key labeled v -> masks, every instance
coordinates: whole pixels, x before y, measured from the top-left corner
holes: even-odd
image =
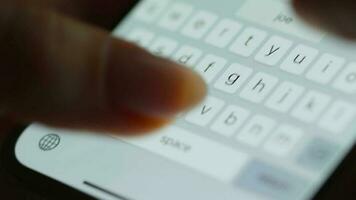
[[[210,106],[205,105],[202,107],[201,114],[202,115],[204,115],[210,112],[213,108],[214,107]]]

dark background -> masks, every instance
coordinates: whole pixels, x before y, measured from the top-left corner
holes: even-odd
[[[356,154],[354,150],[351,157],[348,160],[348,164],[343,168],[347,168],[338,173],[338,177],[327,186],[331,186],[327,190],[323,192],[319,199],[329,199],[352,200],[356,199]],[[11,175],[8,171],[3,168],[2,160],[0,160],[0,200],[23,199],[49,199],[37,195],[31,190],[24,186],[25,183],[20,181]],[[12,130],[19,125],[7,119],[2,119],[0,116],[0,150],[2,154],[3,145],[5,141],[10,135],[9,135]],[[122,13],[116,13],[116,16],[110,20],[104,18],[101,22],[106,22],[101,25],[110,31],[125,14],[126,12]],[[136,0],[127,1],[127,11],[129,11],[129,8],[135,4]],[[57,197],[60,199],[69,199],[63,192],[63,196]],[[95,17],[93,21],[95,21],[99,18]]]
[[[318,199],[347,200],[352,200],[356,199],[356,156],[354,150],[350,157],[348,157],[346,165],[342,166],[342,170],[338,172],[336,177],[332,181],[328,183],[328,186],[326,190],[324,189],[322,193],[318,197]],[[51,199],[51,198],[40,196],[35,192],[27,187],[25,182],[23,182],[11,175],[7,169],[4,169],[2,161],[0,161],[0,199],[4,199],[8,200],[13,199]],[[4,153],[2,148],[6,140],[10,137],[10,133],[16,125],[12,122],[8,122],[6,126],[0,126],[0,145],[1,153]],[[62,192],[63,196],[55,196],[59,199],[70,199],[66,194]]]
[[[3,163],[0,163],[0,199],[30,199],[29,196],[28,192],[27,192],[17,184],[16,185],[14,180],[11,181],[11,176],[9,176],[9,173],[5,171],[3,167]],[[2,153],[3,145],[5,140],[8,136],[11,130],[15,125],[16,127],[15,123],[6,120],[1,127],[1,124],[0,127],[0,150]]]

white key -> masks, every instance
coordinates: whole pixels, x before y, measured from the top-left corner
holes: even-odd
[[[305,76],[310,80],[314,81],[321,84],[326,84],[330,82],[345,63],[345,59],[340,57],[335,56],[330,54],[324,54],[317,62],[308,72]]]
[[[290,54],[281,65],[281,69],[290,73],[299,75],[303,73],[311,63],[316,57],[317,56],[319,51],[313,48],[303,45],[298,45]]]
[[[322,113],[329,103],[331,99],[328,95],[314,91],[310,91],[302,98],[300,102],[295,108],[292,112],[292,116],[304,122],[308,122],[310,123],[316,120],[321,113]]]
[[[284,55],[285,55],[292,45],[291,41],[281,37],[275,36],[273,36],[273,37],[269,39],[256,56],[255,59],[259,62],[272,66],[277,64]]]
[[[285,113],[286,112],[295,104],[299,97],[303,94],[304,90],[304,88],[300,86],[293,83],[287,82],[283,82],[275,91],[267,101],[266,104],[267,107],[277,111]]]
[[[272,131],[276,124],[275,120],[273,120],[265,116],[259,115],[257,115],[252,118],[242,130],[243,131],[239,132],[236,138],[239,141],[249,145],[253,147],[256,147],[260,145],[265,139],[271,131]]]
[[[225,66],[227,62],[225,59],[214,55],[209,55],[205,56],[199,63],[195,69],[203,78],[207,83],[210,83]]]
[[[232,45],[230,48],[230,51],[235,54],[246,57],[250,56],[257,49],[267,36],[267,32],[258,29],[252,28],[246,28],[243,32]]]
[[[343,92],[352,94],[356,92],[356,63],[351,63],[346,67],[336,79],[334,83],[333,82],[333,87]]]
[[[196,48],[189,46],[185,45],[187,46],[182,46],[175,54],[173,57],[174,60],[180,64],[185,65],[189,67],[193,67],[202,55],[202,51]]]
[[[135,10],[134,15],[136,18],[142,21],[147,22],[151,22],[158,18],[158,17],[161,13],[166,7],[169,1],[167,0],[144,0],[146,1],[141,1],[137,9]]]
[[[218,118],[212,126],[211,128],[212,130],[225,136],[230,136],[234,134],[243,124],[246,120],[250,114],[251,113],[247,110],[243,108],[235,106],[230,106],[225,109],[225,110]]]
[[[157,39],[153,42],[153,44],[149,48],[153,54],[158,55],[156,56],[168,57],[173,53],[176,48],[177,48],[178,44],[177,42],[171,39],[165,37],[161,37]]]
[[[144,29],[138,28],[131,31],[131,33],[127,35],[127,39],[131,42],[135,43],[140,46],[146,48],[154,38],[154,33],[150,31]]]
[[[294,35],[310,41],[316,43],[320,42],[323,38],[325,34],[318,31],[315,31],[316,29],[311,28],[304,23],[295,13],[291,5],[290,0],[249,0],[244,2],[237,13],[239,16],[251,22],[257,23],[263,26],[275,29],[275,30],[283,32],[289,35]]]
[[[227,46],[238,33],[241,30],[242,26],[241,24],[233,20],[229,19],[223,19],[211,32],[206,38],[205,41],[206,42],[216,47],[223,48]]]
[[[204,102],[194,109],[188,113],[185,119],[189,122],[200,126],[205,126],[210,123],[210,122],[220,111],[223,107],[225,103],[221,100],[214,97],[207,97],[207,98]]]
[[[168,127],[143,137],[125,137],[127,138],[119,137],[129,143],[181,164],[192,168],[202,173],[224,182],[231,182],[236,176],[250,160],[248,154],[240,152],[205,137],[202,137],[197,134],[175,126],[168,126]]]
[[[232,64],[215,83],[214,87],[225,92],[232,94],[236,92],[246,81],[250,76],[251,75],[253,70],[250,68],[243,66],[239,64]]]
[[[303,132],[299,129],[295,127],[287,125],[281,125],[277,130],[277,131],[272,134],[270,138],[269,137],[264,145],[264,150],[274,155],[279,156],[286,156],[294,149],[297,144],[301,139],[303,135]]]
[[[158,23],[159,26],[171,31],[176,31],[186,20],[189,17],[193,10],[193,7],[187,4],[181,3],[177,3],[173,4],[167,12],[166,12]]]
[[[265,98],[271,91],[274,88],[278,81],[278,79],[270,75],[263,73],[257,73],[252,79],[245,87],[242,91],[240,95],[243,98],[255,103],[259,103],[263,101]]]
[[[196,39],[200,39],[212,26],[216,21],[218,17],[216,15],[209,12],[203,11],[199,11],[197,14],[196,13],[183,29],[182,32],[183,35]]]
[[[342,101],[338,101],[331,105],[331,106],[329,110],[324,114],[320,122],[319,121],[319,126],[323,128],[328,131],[341,134],[350,124],[353,120],[355,118],[356,110],[356,106],[350,103],[349,103]]]

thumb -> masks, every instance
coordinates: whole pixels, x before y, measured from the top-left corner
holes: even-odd
[[[111,37],[109,33],[41,8],[7,5],[0,8],[0,67],[0,106],[13,118],[25,121],[38,121],[57,126],[122,132],[145,131],[158,127],[168,121],[173,115],[194,105],[200,101],[205,94],[205,86],[201,78],[184,67],[153,56],[141,49],[131,44]]]

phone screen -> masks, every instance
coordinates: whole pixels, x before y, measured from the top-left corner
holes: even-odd
[[[201,104],[189,112],[180,114],[172,125],[145,136],[129,138],[56,129],[37,124],[30,125],[22,134],[16,144],[16,157],[21,163],[29,168],[92,196],[102,199],[119,199],[123,197],[137,200],[226,199],[273,200],[286,199],[305,200],[311,198],[317,193],[355,144],[356,128],[355,120],[356,108],[356,63],[352,60],[356,52],[355,45],[314,29],[303,23],[294,13],[288,0],[141,0],[113,32],[114,36],[134,42],[156,55],[173,60],[198,72],[209,86],[208,96]]]

